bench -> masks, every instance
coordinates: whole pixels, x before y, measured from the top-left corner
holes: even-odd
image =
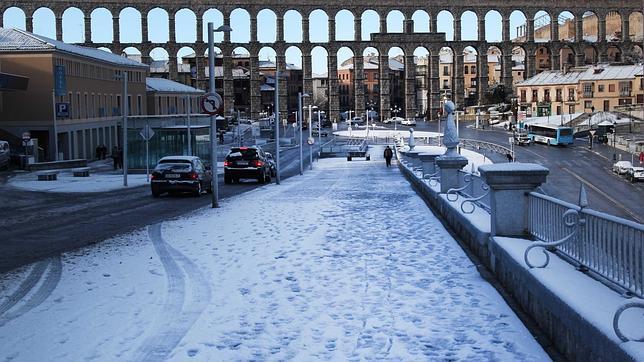
[[[59,171],[53,170],[48,170],[46,171],[40,171],[36,173],[38,182],[39,181],[56,181]]]
[[[365,151],[349,151],[347,154],[347,161],[353,161],[351,160],[355,157],[364,157],[366,161],[369,161],[370,159],[370,155]]]
[[[73,175],[73,177],[89,177],[90,175],[90,168],[88,167],[82,167],[80,168],[75,168],[71,170]]]

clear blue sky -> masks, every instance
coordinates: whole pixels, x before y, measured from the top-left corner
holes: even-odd
[[[84,41],[84,14],[78,8],[69,8],[63,15],[63,40],[71,43]],[[121,11],[120,18],[121,42],[141,42],[140,13],[130,7]],[[96,9],[91,14],[92,40],[96,42],[112,42],[112,15],[107,9]],[[148,12],[148,28],[150,42],[168,42],[168,15],[164,10],[157,8]],[[183,9],[176,13],[176,41],[181,42],[194,42],[196,38],[196,16],[191,10]],[[231,41],[244,43],[250,41],[250,18],[245,10],[237,9],[231,13]],[[276,16],[271,10],[263,10],[258,15],[258,41],[267,43],[274,42],[276,38]],[[317,9],[310,16],[310,38],[312,42],[328,42],[328,27],[327,14]],[[53,11],[41,7],[34,14],[34,32],[49,37],[55,37],[55,23]],[[295,11],[288,11],[284,17],[284,34],[286,42],[302,42],[301,15]],[[344,10],[336,14],[336,39],[341,40],[353,40],[354,22],[350,12]],[[501,40],[501,16],[495,12],[489,12],[486,17],[486,39],[493,42]],[[477,27],[476,14],[467,11],[462,17],[462,36],[464,40],[477,39]],[[370,33],[379,31],[379,16],[373,11],[368,11],[362,14],[362,39],[367,40]],[[25,28],[25,15],[20,9],[10,8],[3,14],[5,27]],[[437,17],[438,31],[447,33],[447,39],[453,39],[453,17],[449,12],[443,11]],[[403,32],[403,14],[395,10],[387,14],[387,27],[389,32]],[[313,66],[313,73],[326,73],[325,51],[319,48],[314,51]],[[413,14],[415,32],[428,32],[429,18],[426,13],[419,11]],[[517,26],[525,23],[525,16],[516,10],[510,17],[511,27],[511,36],[515,36]],[[211,9],[204,14],[204,22],[213,21],[216,27],[223,22],[223,15],[217,10]],[[301,66],[301,53],[295,46],[286,51],[287,62]],[[166,59],[176,55],[169,55],[163,48],[156,48],[152,55],[154,59]],[[345,48],[338,51],[338,64],[352,56],[352,52]],[[260,50],[260,59],[274,59],[275,52],[268,48]],[[189,48],[182,48],[177,55],[181,56],[194,52]],[[216,34],[214,42],[222,42],[222,34]],[[389,52],[391,56],[401,53],[400,49]],[[204,39],[207,27],[204,23]],[[423,51],[417,51],[416,55],[422,55]]]

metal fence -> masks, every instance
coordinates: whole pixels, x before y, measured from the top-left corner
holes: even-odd
[[[578,206],[533,191],[529,196],[528,217],[530,234],[544,242],[542,246],[554,248],[581,270],[588,270],[607,281],[638,297],[644,297],[644,225],[586,208],[582,201]]]

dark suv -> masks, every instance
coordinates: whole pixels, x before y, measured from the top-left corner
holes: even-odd
[[[212,192],[211,185],[212,173],[210,167],[205,167],[199,157],[191,156],[168,156],[162,158],[154,169],[151,175],[151,190],[153,197],[159,197],[162,193],[169,192],[190,192],[199,197],[203,191]]]
[[[226,184],[230,184],[234,182],[239,182],[240,179],[256,179],[259,183],[270,182],[272,174],[272,165],[266,153],[259,146],[251,146],[249,147],[233,147],[225,158],[224,165],[224,180]]]

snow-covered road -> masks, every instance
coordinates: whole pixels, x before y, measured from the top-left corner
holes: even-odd
[[[549,358],[494,289],[483,280],[472,263],[395,167],[387,168],[378,159],[370,162],[334,159],[317,162],[313,171],[223,201],[220,209],[204,209],[182,219],[173,220],[84,249],[47,260],[0,277],[0,360],[32,361],[41,360],[171,360],[175,361],[284,360],[457,360],[478,361],[501,360],[542,361]]]

